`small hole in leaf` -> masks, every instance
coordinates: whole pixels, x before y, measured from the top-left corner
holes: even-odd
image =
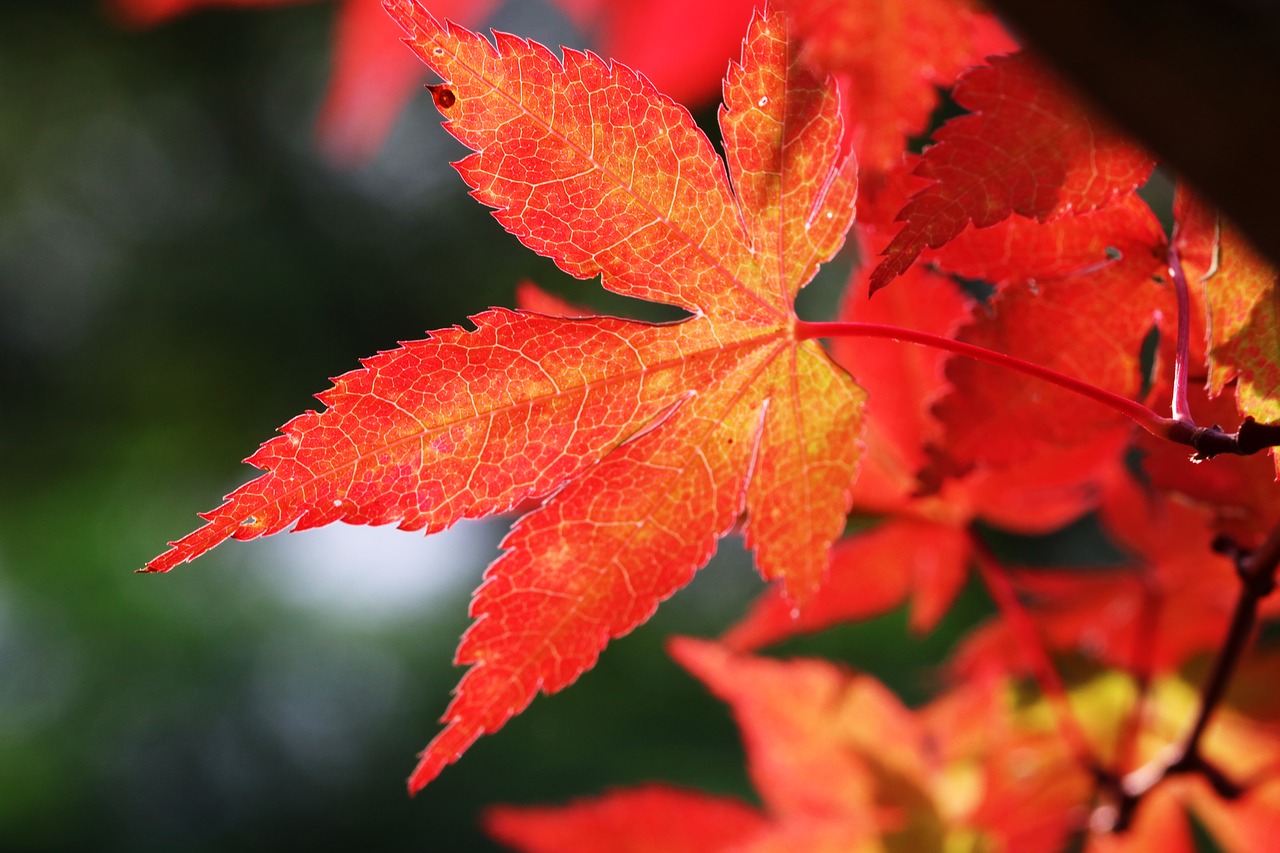
[[[1120,261],[1123,257],[1123,253],[1117,247],[1111,246],[1107,246],[1105,250],[1105,254],[1109,261]]]
[[[434,47],[432,52],[434,56],[444,56],[444,49],[439,46]]]
[[[443,84],[435,84],[427,87],[431,93],[434,101],[437,107],[442,110],[452,107],[456,102],[456,96],[453,91]]]

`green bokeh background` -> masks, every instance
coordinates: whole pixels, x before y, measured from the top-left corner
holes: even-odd
[[[0,803],[0,850],[490,850],[475,822],[485,803],[557,801],[651,779],[751,797],[737,736],[725,709],[665,656],[662,643],[675,632],[714,637],[762,589],[735,540],[649,624],[608,649],[599,666],[563,695],[543,699],[412,800],[403,784],[461,672],[449,665],[473,589],[502,535],[503,521],[437,537],[350,528],[229,545],[164,577],[132,574],[252,472],[237,463],[358,359],[495,304],[511,304],[514,283],[526,276],[573,299],[614,309],[593,283],[575,282],[516,243],[470,198],[447,162],[461,155],[424,95],[409,107],[380,156],[358,169],[336,169],[317,156],[312,129],[328,73],[332,5],[306,4],[269,11],[201,13],[146,33],[119,29],[91,2],[0,3]],[[787,646],[784,654],[822,652],[884,677],[910,702],[921,702],[938,679],[936,666],[960,632],[988,608],[972,588],[941,630],[926,639],[909,636],[901,613]],[[524,34],[586,46],[553,11],[529,2],[509,2],[496,23]],[[849,264],[841,258],[819,289],[817,312],[828,306]]]

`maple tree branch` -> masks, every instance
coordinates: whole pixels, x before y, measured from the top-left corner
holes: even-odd
[[[1241,583],[1241,588],[1226,640],[1219,652],[1204,688],[1201,710],[1187,739],[1186,752],[1192,754],[1198,752],[1200,741],[1215,709],[1222,697],[1256,624],[1259,605],[1276,587],[1276,572],[1280,562],[1280,524],[1278,524],[1260,547],[1252,551],[1239,551],[1229,539],[1221,538],[1215,542],[1216,549],[1230,553],[1235,560]]]
[[[1164,779],[1177,774],[1197,773],[1204,777],[1217,794],[1224,799],[1236,799],[1244,793],[1247,787],[1235,781],[1203,755],[1201,747],[1204,735],[1253,634],[1261,601],[1275,590],[1277,569],[1280,565],[1280,524],[1277,524],[1262,545],[1252,551],[1241,549],[1228,537],[1220,537],[1214,544],[1215,550],[1231,556],[1236,564],[1241,586],[1226,638],[1219,650],[1205,681],[1196,718],[1182,743],[1172,745],[1147,763],[1118,780],[1119,798],[1112,830],[1122,831],[1128,827],[1140,801]]]
[[[1158,436],[1195,448],[1196,452],[1192,459],[1196,461],[1204,461],[1223,454],[1247,456],[1280,444],[1280,424],[1260,424],[1251,417],[1245,417],[1236,433],[1225,433],[1218,424],[1210,427],[1200,427],[1191,422],[1184,422],[1172,419],[1165,419],[1167,432]]]
[[[971,534],[978,573],[1004,619],[1028,656],[1036,682],[1053,712],[1059,732],[1080,765],[1097,773],[1098,763],[1083,731],[1071,708],[1066,688],[1046,649],[1040,633],[1019,599],[1012,582],[986,544],[977,535]]]

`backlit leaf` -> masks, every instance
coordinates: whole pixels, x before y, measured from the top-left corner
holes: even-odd
[[[1143,386],[1140,357],[1144,340],[1160,318],[1175,316],[1171,310],[1159,311],[1170,300],[1169,291],[1153,281],[1162,264],[1149,254],[1137,253],[1104,264],[1081,275],[1006,287],[989,301],[989,312],[959,333],[962,340],[1019,357],[1125,397],[1136,398]],[[944,453],[958,471],[978,462],[1006,467],[1037,453],[1045,443],[1064,448],[1092,440],[1106,429],[1128,430],[1130,422],[1112,410],[1085,400],[1058,386],[974,360],[951,359],[947,372],[952,388],[935,409],[946,428]]]
[[[525,708],[538,691],[559,691],[594,663],[604,645],[647,619],[659,602],[684,585],[746,511],[745,534],[763,576],[783,582],[791,599],[801,603],[816,590],[845,517],[857,458],[863,393],[812,341],[797,342],[792,300],[823,260],[836,252],[851,221],[856,184],[853,161],[839,155],[840,118],[836,93],[801,66],[788,45],[784,16],[756,17],[726,84],[721,121],[728,171],[688,113],[631,70],[573,50],[561,60],[539,45],[499,33],[495,45],[404,0],[387,4],[418,56],[446,81],[432,89],[449,131],[475,152],[455,165],[474,193],[516,237],[578,277],[599,276],[611,291],[683,307],[692,317],[659,326],[614,318],[564,318],[495,309],[473,318],[475,330],[450,329],[371,359],[321,397],[328,409],[297,418],[249,460],[266,472],[206,517],[209,523],[147,566],[161,572],[224,541],[331,522],[386,523],[430,531],[550,494],[548,501],[515,525],[471,606],[476,621],[460,643],[457,662],[470,666],[445,717],[446,728],[427,749],[409,785],[419,789],[473,742]]]
[[[1210,363],[1209,383],[1211,394],[1218,395],[1235,378],[1236,399],[1241,414],[1263,423],[1280,423],[1280,273],[1255,252],[1235,227],[1185,192],[1179,195],[1179,243],[1189,281],[1202,285],[1208,313],[1208,355]]]
[[[795,35],[803,41],[805,58],[819,69],[839,77],[849,111],[851,140],[864,171],[886,172],[902,159],[908,137],[925,132],[930,115],[938,103],[938,89],[951,86],[960,72],[991,54],[1011,52],[1015,45],[990,15],[979,12],[966,0],[786,0],[782,4],[789,14]]]
[[[905,224],[883,252],[885,258],[872,274],[873,293],[906,270],[925,248],[938,248],[958,235],[971,222],[979,228],[991,226],[1015,213],[1042,221],[1093,210],[1136,188],[1146,180],[1154,163],[1146,154],[1091,113],[1057,79],[1026,54],[992,58],[990,65],[975,68],[962,75],[953,92],[955,101],[972,112],[950,121],[935,134],[936,144],[926,150],[915,173],[934,182],[913,195],[898,217]]]

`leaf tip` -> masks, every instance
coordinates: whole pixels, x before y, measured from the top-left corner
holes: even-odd
[[[683,636],[677,636],[669,639],[666,645],[669,656],[689,672],[700,678],[711,667],[726,660],[734,654],[727,646],[719,642]]]
[[[414,796],[438,777],[447,766],[456,762],[467,749],[484,733],[483,729],[473,725],[463,725],[459,718],[445,715],[449,721],[446,726],[419,755],[419,761],[407,780],[408,794]]]

